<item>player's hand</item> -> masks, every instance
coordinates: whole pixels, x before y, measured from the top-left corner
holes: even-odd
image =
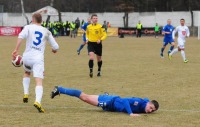
[[[139,114],[135,114],[131,113],[130,116],[132,117],[136,117],[141,116]]]
[[[12,56],[14,60],[15,58],[18,54],[18,52],[19,51],[15,50],[12,52]]]
[[[165,34],[170,34],[170,32],[165,32]]]
[[[57,50],[53,50],[52,48],[52,52],[55,53],[57,52]]]
[[[100,44],[101,42],[101,40],[99,40],[98,39],[97,44]]]

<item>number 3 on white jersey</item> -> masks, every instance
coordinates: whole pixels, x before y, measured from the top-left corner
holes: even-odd
[[[42,40],[43,34],[41,32],[37,31],[35,31],[36,39],[36,41],[33,41],[33,43],[36,47],[37,46],[41,43],[41,38]]]

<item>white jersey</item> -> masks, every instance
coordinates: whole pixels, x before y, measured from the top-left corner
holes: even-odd
[[[26,58],[31,59],[44,60],[44,56],[45,44],[47,40],[50,44],[53,50],[58,50],[59,47],[57,43],[53,37],[50,31],[43,27],[35,24],[31,24],[24,27],[24,28],[20,33],[18,37],[19,38],[26,39],[26,48],[23,54],[23,57]]]
[[[185,42],[185,38],[190,36],[190,32],[188,27],[187,26],[183,26],[179,25],[181,26],[177,26],[175,30],[173,32],[173,38],[175,38],[176,31],[177,33],[178,31],[178,43],[181,42]]]

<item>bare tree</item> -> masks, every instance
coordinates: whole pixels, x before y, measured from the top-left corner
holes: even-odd
[[[48,15],[46,21],[48,27],[48,24],[50,20],[50,15]],[[54,0],[51,0],[50,6],[53,7],[54,3]]]
[[[124,24],[124,28],[125,26],[127,28],[129,24],[128,25],[129,16],[128,18],[129,13],[133,11],[134,10],[134,6],[133,5],[130,1],[125,1],[127,2],[121,2],[118,4],[119,5],[115,7],[119,9],[119,10],[124,12],[123,20]]]

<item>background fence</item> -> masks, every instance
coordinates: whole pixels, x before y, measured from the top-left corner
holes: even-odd
[[[168,19],[172,19],[172,24],[175,26],[179,25],[179,21],[182,17],[183,18],[186,20],[186,24],[187,26],[191,26],[192,24],[192,16],[190,12],[142,12],[144,13],[132,12],[134,13],[129,13],[129,27],[135,27],[136,25],[139,20],[141,21],[144,27],[152,27],[154,26],[156,22],[161,26],[163,26],[166,24],[166,20]],[[26,25],[26,21],[24,17],[23,17],[21,13],[0,13],[0,25],[3,26],[22,26]],[[123,19],[124,13],[97,13],[97,14],[99,18],[99,23],[103,23],[104,19],[105,20],[111,23],[111,26],[116,27],[123,27]],[[65,13],[67,12],[62,12],[62,21],[74,21],[78,16],[80,20],[84,19],[86,22],[87,18],[88,17],[92,16],[91,15],[90,13],[75,13],[71,12]],[[198,13],[199,12],[195,11],[193,17],[194,22],[194,26],[198,26]],[[51,21],[58,21],[58,16],[51,16]],[[30,22],[31,20],[32,13],[26,13],[29,19]],[[43,20],[46,20],[47,16],[45,14],[43,17]]]

